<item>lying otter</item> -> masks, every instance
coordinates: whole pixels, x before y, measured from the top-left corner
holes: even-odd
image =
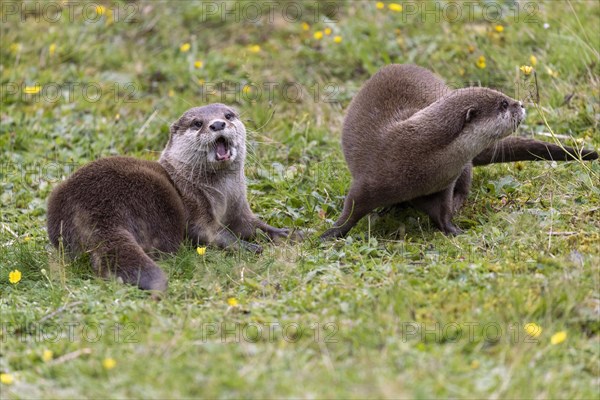
[[[186,236],[196,244],[211,244],[223,248],[244,248],[256,252],[262,251],[259,245],[246,242],[254,237],[258,228],[272,238],[288,236],[289,230],[271,227],[253,214],[247,201],[244,169],[246,129],[234,110],[220,103],[189,109],[171,127],[170,138],[158,162],[147,161],[126,157],[112,157],[100,159],[81,168],[53,190],[48,201],[48,234],[54,246],[63,246],[70,256],[90,252],[93,268],[102,276],[116,275],[125,282],[138,285],[142,289],[164,292],[167,287],[167,277],[154,261],[160,252],[174,253]]]

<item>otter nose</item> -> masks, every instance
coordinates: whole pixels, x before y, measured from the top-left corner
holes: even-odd
[[[224,129],[226,125],[227,124],[223,121],[215,121],[209,126],[212,131],[220,131]]]
[[[523,101],[520,101],[518,102],[520,107],[524,109],[525,108],[522,102]]]

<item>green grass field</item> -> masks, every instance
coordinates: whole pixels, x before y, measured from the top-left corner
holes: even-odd
[[[518,134],[596,149],[600,148],[600,4],[596,1],[554,1],[530,3],[499,0],[464,4],[403,2],[398,4],[352,1],[335,6],[310,1],[282,3],[271,9],[263,3],[179,2],[86,3],[74,1],[70,8],[59,2],[2,2],[0,73],[2,87],[0,177],[2,211],[0,233],[0,398],[265,398],[595,398],[600,390],[600,163],[525,162],[476,168],[472,193],[454,220],[466,233],[445,238],[422,213],[409,209],[366,217],[346,239],[322,244],[315,238],[337,219],[350,179],[339,145],[344,109],[366,79],[387,63],[414,63],[432,69],[455,87],[479,85],[497,88],[527,102],[528,115]],[[209,247],[202,256],[189,244],[160,263],[170,278],[167,298],[157,303],[136,288],[95,278],[88,259],[66,260],[50,246],[45,230],[46,200],[52,188],[79,166],[100,157],[120,154],[155,160],[168,138],[168,125],[189,107],[222,101],[238,108],[249,131],[248,194],[253,210],[274,226],[298,227],[308,238],[301,244],[265,245],[264,254],[232,253]],[[523,65],[535,67],[539,105],[530,102],[537,96],[533,77],[518,70]]]

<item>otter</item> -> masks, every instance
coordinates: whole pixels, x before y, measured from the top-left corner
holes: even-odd
[[[385,66],[369,79],[350,103],[343,126],[342,145],[345,158],[352,176],[352,183],[341,215],[335,224],[320,237],[324,239],[344,236],[361,218],[374,209],[407,202],[428,214],[436,226],[445,234],[457,234],[461,232],[451,221],[453,214],[461,208],[470,190],[473,166],[501,162],[544,159],[548,160],[597,159],[597,153],[589,150],[579,152],[574,149],[524,138],[507,136],[514,132],[525,117],[525,110],[522,103],[492,89],[475,87],[452,90],[438,77],[427,69],[413,65],[395,65]]]
[[[187,110],[170,128],[169,140],[157,163],[128,157],[112,157],[102,158],[82,167],[53,190],[48,200],[47,227],[50,240],[55,247],[62,248],[71,256],[89,252],[94,270],[101,276],[106,277],[113,275],[140,288],[161,293],[167,290],[167,278],[155,261],[161,253],[174,253],[186,237],[198,245],[206,244],[231,249],[243,248],[258,253],[262,247],[248,241],[255,237],[257,230],[261,230],[271,239],[290,236],[290,230],[272,227],[253,214],[247,201],[244,168],[246,148],[246,130],[236,111],[224,104],[213,104]]]

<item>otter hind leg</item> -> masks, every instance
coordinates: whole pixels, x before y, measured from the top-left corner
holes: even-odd
[[[411,201],[411,204],[418,209],[426,213],[440,230],[446,235],[456,235],[462,232],[459,228],[454,225],[451,221],[454,211],[454,185],[450,185],[449,187],[442,191],[429,195],[420,197]]]
[[[320,240],[327,240],[335,238],[344,237],[349,231],[361,219],[368,213],[378,206],[378,204],[371,204],[367,195],[368,192],[361,187],[353,183],[349,192],[345,199],[343,211],[333,227],[329,229],[320,236]]]
[[[111,233],[102,236],[110,238],[105,243],[101,244],[95,249],[91,251],[92,264],[97,273],[101,276],[106,277],[115,276],[122,279],[124,283],[135,285],[144,290],[159,292],[165,292],[167,288],[167,277],[160,267],[147,255],[129,232]]]

